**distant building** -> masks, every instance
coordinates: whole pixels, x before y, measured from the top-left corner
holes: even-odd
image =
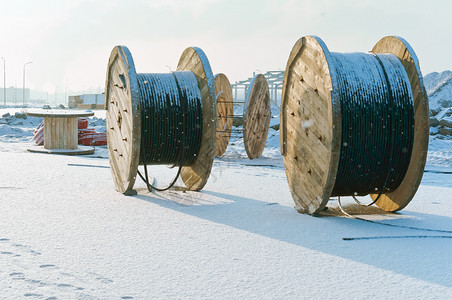
[[[268,71],[263,74],[266,78],[268,84],[270,96],[270,100],[275,106],[280,106],[281,102],[281,98],[283,82],[284,78],[284,71]],[[238,81],[231,85],[234,95],[234,101],[240,102],[244,102],[250,84],[254,77],[255,73],[253,73],[253,77],[246,79],[247,80]]]
[[[6,88],[6,99],[7,103],[17,103],[22,104],[23,102],[27,103],[30,99],[30,89],[26,87],[25,91],[23,88],[17,88],[13,86]],[[4,92],[5,88],[0,88],[0,103],[1,105],[4,101],[4,97],[5,93]]]
[[[68,104],[69,108],[90,109],[103,109],[104,107],[105,95],[103,94],[85,94],[81,95],[69,96]]]

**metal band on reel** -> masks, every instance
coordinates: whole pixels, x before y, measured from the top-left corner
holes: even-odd
[[[176,160],[172,163],[180,166],[180,176],[189,190],[201,190],[207,182],[210,174],[214,157],[215,139],[215,115],[214,86],[213,75],[207,58],[200,48],[187,48],[181,56],[177,69],[173,74],[137,74],[130,51],[125,46],[116,46],[111,53],[107,70],[105,105],[107,112],[107,135],[110,165],[116,189],[121,193],[130,194],[135,193],[132,189],[136,179],[139,164],[148,165],[143,141],[154,141],[164,149],[167,145],[165,138],[172,138],[171,133],[180,135],[179,142],[183,145],[184,140],[190,140],[192,132],[186,132],[188,127],[184,130],[182,125],[203,127],[198,138],[189,143],[197,149],[183,150],[185,146],[173,145],[171,149],[179,149],[183,154],[169,156]],[[177,121],[169,132],[163,121],[159,123],[157,113],[151,113],[154,108],[148,108],[145,113],[141,107],[148,101],[148,97],[154,99],[150,106],[154,105],[158,109],[164,109],[167,116]],[[196,123],[192,107],[199,99],[202,116],[202,123]],[[188,161],[184,162],[184,153],[189,153],[194,151]],[[153,164],[157,164],[161,153],[152,153],[158,157]],[[152,123],[146,122],[147,118],[154,118]],[[152,128],[142,128],[150,124],[154,124]],[[195,94],[201,96],[196,101]],[[181,107],[179,111],[173,110],[177,107]],[[182,132],[176,132],[173,130],[182,130]],[[182,123],[181,128],[178,123]],[[150,114],[145,116],[141,114]]]
[[[337,195],[344,195],[336,185],[338,172],[344,138],[343,134],[347,128],[343,128],[348,109],[343,111],[343,90],[339,87],[355,84],[352,79],[355,69],[344,70],[345,66],[339,57],[343,54],[330,53],[323,41],[317,37],[307,36],[297,41],[290,54],[285,73],[281,109],[281,150],[284,160],[287,179],[298,212],[313,214],[320,212],[326,205],[334,190]],[[367,101],[374,101],[376,105],[385,105],[391,101],[385,95],[390,93],[377,91],[371,94],[372,89],[378,89],[377,80],[373,80],[371,76],[377,76],[377,68],[383,68],[386,77],[380,87],[390,85],[390,82],[407,82],[414,111],[414,131],[410,157],[400,183],[388,192],[383,184],[383,190],[376,190],[370,195],[379,207],[387,211],[401,210],[410,202],[420,183],[424,169],[428,144],[428,100],[422,82],[422,78],[417,57],[408,43],[403,39],[396,37],[385,37],[376,44],[372,51],[375,55],[375,64],[353,64],[356,71],[363,70],[369,73],[368,87],[355,94],[359,105],[366,105]],[[372,143],[362,137],[363,144],[355,145],[357,158],[366,158],[366,147]],[[403,151],[400,144],[393,144],[397,151]],[[398,109],[384,106],[381,111]],[[373,167],[377,172],[379,162],[375,161]],[[363,124],[367,126],[372,129],[372,124]],[[395,69],[396,64],[402,71]],[[370,108],[366,113],[374,112]],[[369,146],[369,153],[374,148]],[[388,172],[390,181],[392,175]]]
[[[264,150],[268,134],[271,115],[270,96],[268,85],[264,75],[261,74],[255,75],[246,94],[242,116],[235,116],[233,113],[233,105],[237,103],[233,101],[232,90],[229,81],[225,75],[220,73],[215,76],[215,84],[217,99],[217,138],[215,156],[222,156],[226,149],[230,138],[233,133],[242,134],[244,141],[245,150],[249,158],[252,159],[259,157]],[[232,131],[233,118],[243,118],[243,131]]]

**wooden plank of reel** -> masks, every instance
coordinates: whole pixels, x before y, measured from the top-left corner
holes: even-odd
[[[289,187],[295,203],[295,208],[302,213],[314,214],[323,210],[329,200],[335,183],[339,162],[341,144],[341,109],[338,97],[335,65],[329,50],[321,39],[313,36],[306,36],[297,41],[290,54],[286,68],[282,92],[280,138],[281,148]],[[428,143],[428,100],[423,85],[417,57],[407,42],[397,37],[385,37],[376,44],[372,51],[376,53],[390,53],[396,55],[401,61],[407,72],[413,92],[415,115],[415,133],[412,156],[402,184],[394,191],[382,195],[376,203],[382,210],[391,211],[402,209],[411,201],[420,183],[425,165]],[[374,200],[379,194],[370,194]]]
[[[107,112],[107,137],[110,163],[112,175],[117,191],[126,194],[135,194],[133,187],[135,182],[140,161],[141,133],[141,123],[140,94],[135,66],[130,52],[125,46],[116,46],[111,53],[107,69],[105,100],[105,108]],[[216,110],[215,106],[214,81],[212,72],[207,58],[202,50],[194,47],[186,49],[181,56],[177,69],[179,71],[192,71],[196,77],[201,95],[203,122],[201,144],[197,159],[193,165],[182,167],[181,176],[188,190],[201,190],[207,182],[210,174],[214,158],[216,119],[215,114]]]
[[[250,85],[246,98],[243,111],[243,136],[245,149],[247,154],[250,159],[258,158],[264,150],[268,135],[271,115],[270,98],[269,90],[267,81],[264,75],[258,73],[253,79]]]
[[[223,155],[228,145],[230,139],[232,126],[233,126],[233,102],[232,89],[229,80],[225,74],[220,73],[215,75],[215,89],[217,113],[216,143],[215,150],[215,156],[219,157]]]

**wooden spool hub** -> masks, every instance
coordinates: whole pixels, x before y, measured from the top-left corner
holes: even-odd
[[[105,108],[107,112],[107,138],[110,164],[113,179],[117,190],[122,193],[133,194],[132,188],[135,182],[140,161],[141,129],[140,93],[138,85],[137,75],[132,56],[127,47],[123,46],[116,46],[112,51],[110,56],[107,70],[105,94]],[[182,167],[181,176],[187,188],[191,190],[199,190],[203,188],[209,177],[214,159],[216,118],[215,119],[214,84],[213,75],[207,58],[202,50],[198,48],[187,48],[182,54],[177,67],[178,71],[192,71],[197,78],[199,90],[201,94],[203,122],[201,144],[197,159],[192,165]]]
[[[281,152],[283,156],[288,183],[295,203],[295,208],[300,212],[312,214],[320,212],[326,205],[332,193],[336,178],[339,163],[341,144],[341,112],[335,62],[323,41],[319,37],[307,36],[297,41],[290,54],[286,68],[283,86],[281,109]],[[383,194],[376,203],[382,210],[395,211],[404,208],[413,197],[421,181],[427,154],[429,128],[428,115],[428,101],[423,84],[418,60],[411,46],[403,39],[396,37],[384,37],[374,47],[372,52],[393,54],[399,58],[405,68],[411,85],[414,102],[415,123],[413,150],[408,169],[402,182],[394,191]],[[374,200],[379,194],[370,194]]]
[[[243,112],[243,136],[246,153],[250,159],[258,158],[263,152],[267,140],[271,115],[270,99],[270,95],[267,81],[264,75],[258,73],[253,79],[250,84],[246,97]]]
[[[230,139],[232,126],[233,126],[233,102],[232,89],[229,81],[226,75],[220,73],[215,75],[214,79],[215,81],[215,91],[216,99],[217,117],[216,140],[215,152],[215,156],[219,157],[223,155],[228,145]]]

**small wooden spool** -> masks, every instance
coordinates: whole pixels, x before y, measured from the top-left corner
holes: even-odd
[[[223,155],[228,145],[230,139],[232,126],[233,126],[233,102],[232,89],[229,80],[225,74],[220,73],[215,75],[215,89],[217,113],[216,143],[215,150],[215,156],[219,157]]]
[[[107,112],[107,137],[111,170],[113,178],[117,191],[126,194],[133,194],[132,189],[136,179],[140,157],[141,135],[141,121],[140,98],[136,71],[131,53],[125,46],[116,46],[112,51],[110,56],[107,70],[105,94],[105,108]],[[182,167],[181,177],[188,190],[201,190],[207,182],[210,174],[214,158],[216,120],[215,115],[216,109],[215,105],[214,80],[208,59],[201,49],[194,47],[185,50],[182,54],[177,67],[177,71],[192,71],[196,77],[201,95],[203,122],[201,144],[197,159],[193,165]]]
[[[271,115],[270,98],[268,85],[264,75],[258,74],[252,80],[245,99],[243,111],[243,136],[245,149],[247,154],[251,160],[260,156],[264,150],[268,134]],[[233,110],[233,103],[232,90],[229,81],[225,75],[220,73],[215,76],[215,84],[217,99],[217,141],[216,145],[215,156],[219,156],[223,155],[229,142],[234,117]]]
[[[283,86],[281,108],[281,150],[284,160],[286,175],[296,208],[300,212],[314,214],[324,209],[331,195],[336,178],[339,162],[341,144],[341,112],[334,60],[324,42],[319,37],[307,36],[297,41],[290,54],[286,68]],[[374,46],[372,52],[393,54],[399,58],[407,73],[410,82],[414,100],[415,126],[414,141],[411,160],[403,181],[398,188],[391,192],[382,195],[376,203],[384,211],[394,211],[402,209],[411,201],[421,181],[426,160],[429,134],[428,102],[417,57],[410,45],[402,38],[390,36],[382,39]],[[374,200],[379,194],[370,194]]]
[[[94,112],[73,111],[53,110],[51,111],[31,112],[27,112],[27,115],[37,117],[44,117],[44,146],[34,146],[28,149],[28,151],[33,152],[53,154],[76,155],[85,155],[94,153],[94,147],[88,146],[78,146],[78,117],[84,117],[93,116]]]

